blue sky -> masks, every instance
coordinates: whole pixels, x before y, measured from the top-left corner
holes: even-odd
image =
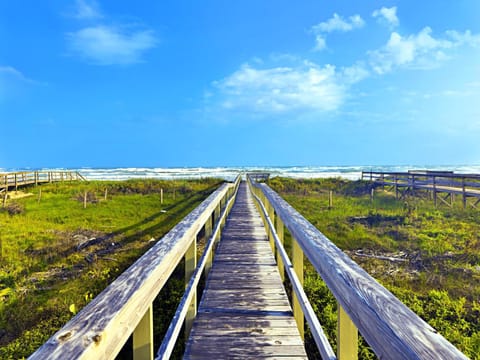
[[[256,0],[158,1],[74,1],[0,0],[0,168],[45,167],[191,166],[437,164],[480,164],[480,0],[319,1]]]

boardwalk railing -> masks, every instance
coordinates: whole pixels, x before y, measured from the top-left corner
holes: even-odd
[[[117,355],[129,338],[133,333],[133,351],[134,359],[153,359],[153,318],[152,306],[153,302],[181,260],[185,259],[186,292],[177,311],[159,352],[159,357],[168,357],[184,319],[186,333],[191,328],[196,312],[196,288],[202,271],[208,271],[211,266],[214,243],[219,239],[221,230],[233,203],[240,180],[239,176],[234,183],[227,183],[222,185],[129,268],[123,273],[35,352],[29,359],[111,359]],[[203,230],[208,241],[201,259],[197,267],[197,238]]]
[[[402,196],[408,191],[412,192],[416,189],[431,191],[435,205],[437,205],[437,199],[450,206],[452,205],[454,195],[457,194],[462,196],[463,207],[466,208],[468,204],[467,198],[475,198],[476,202],[470,203],[471,207],[476,207],[480,201],[480,174],[456,174],[450,171],[420,171],[398,172],[379,172],[369,171],[367,172],[362,172],[362,180],[367,180],[383,186],[391,186],[395,191],[396,197]],[[443,193],[447,197],[437,197],[438,193]]]
[[[0,173],[0,190],[4,190],[8,191],[11,187],[17,190],[19,186],[30,185],[37,185],[41,183],[45,183],[63,181],[69,181],[86,180],[79,172],[69,171],[33,171],[29,172]]]
[[[357,359],[359,331],[378,357],[384,359],[466,359],[468,358],[407,307],[345,254],[266,184],[259,184],[249,179],[250,186],[255,195],[262,203],[263,214],[267,221],[267,233],[277,249],[277,259],[281,273],[286,270],[290,278],[295,292],[293,296],[293,310],[300,332],[304,329],[304,316],[309,320],[309,324],[321,353],[325,358],[332,359],[330,344],[324,344],[323,333],[318,322],[311,322],[311,311],[306,304],[301,291],[297,291],[303,283],[303,261],[305,255],[322,278],[338,302],[337,354],[340,359]],[[283,238],[285,226],[292,236],[292,259],[291,264],[280,244]]]

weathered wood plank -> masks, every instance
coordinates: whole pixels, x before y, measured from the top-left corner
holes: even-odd
[[[305,351],[280,277],[262,221],[255,208],[251,196],[244,183],[242,183],[219,244],[199,307],[198,315],[194,323],[184,356],[185,359],[264,358],[297,358],[306,359]]]

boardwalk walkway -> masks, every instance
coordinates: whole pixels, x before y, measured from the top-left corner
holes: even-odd
[[[306,359],[305,349],[297,328],[267,237],[262,221],[254,205],[252,197],[244,181],[240,186],[236,200],[216,252],[214,261],[190,336],[186,346],[185,359],[266,358],[283,358]]]

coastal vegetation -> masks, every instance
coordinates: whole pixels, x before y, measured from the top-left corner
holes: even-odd
[[[0,359],[14,359],[28,356],[215,189],[222,182],[216,178],[187,181],[132,180],[126,181],[57,183],[22,189],[31,196],[8,201],[0,214]],[[396,201],[394,193],[378,188],[371,199],[372,185],[368,182],[337,179],[296,180],[287,178],[271,178],[268,184],[330,239],[408,306],[472,359],[480,359],[480,239],[480,211],[475,209],[464,210],[460,200],[451,207],[435,207],[426,193]],[[305,289],[334,347],[336,327],[336,301],[310,264],[305,262]],[[184,290],[183,268],[181,263],[154,303],[156,334],[163,334]],[[360,347],[360,359],[371,359],[375,356],[363,341]],[[314,344],[307,331],[306,344],[310,357],[318,358]],[[181,358],[183,344],[180,340],[175,357]],[[329,203],[329,192],[333,192],[333,204]],[[290,239],[286,231],[287,251]]]
[[[167,232],[223,182],[217,178],[184,181],[136,180],[116,182],[97,182],[56,183],[21,189],[28,196],[9,200],[0,211],[0,359],[16,359],[28,356]],[[182,294],[180,283],[174,277],[160,294],[163,309],[174,311],[177,301]],[[171,317],[167,311],[168,320],[160,321],[160,326],[169,323]],[[183,274],[178,274],[177,278],[183,278]]]
[[[331,240],[409,307],[469,357],[473,359],[480,359],[480,241],[480,211],[473,209],[464,210],[460,200],[451,207],[441,207],[435,208],[427,193],[407,197],[397,201],[394,193],[378,188],[372,200],[371,195],[372,186],[369,182],[331,179],[296,180],[285,178],[272,178],[268,184]],[[335,344],[336,321],[336,302],[326,286],[308,261],[305,270],[305,289],[332,343]],[[360,358],[365,359],[375,358],[370,349],[363,343],[360,348]],[[307,336],[307,345],[310,355],[315,357],[315,344]],[[330,190],[334,193],[332,207],[329,203]]]

